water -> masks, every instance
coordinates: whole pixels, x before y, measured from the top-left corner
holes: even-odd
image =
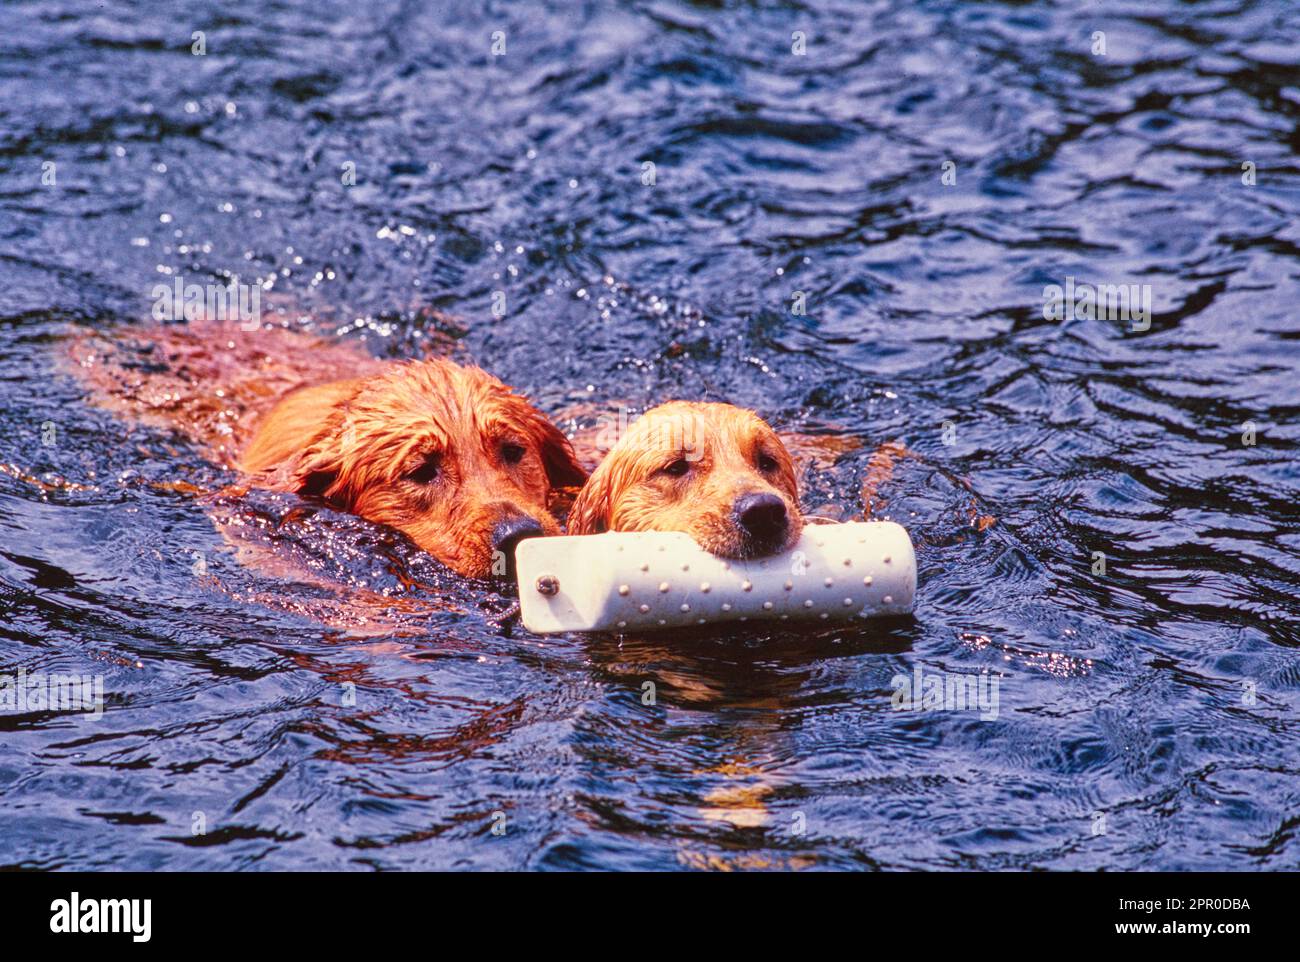
[[[33,0],[0,9],[0,673],[65,671],[103,676],[104,717],[37,711],[0,713],[0,865],[48,868],[220,869],[811,868],[1298,869],[1300,509],[1296,501],[1300,340],[1300,9],[1286,2],[910,3],[194,3],[185,7]],[[781,430],[821,438],[803,482],[807,509],[852,516],[875,445],[900,439],[914,451],[878,493],[918,543],[921,583],[915,620],[805,633],[750,630],[693,637],[533,637],[510,623],[501,591],[451,578],[392,533],[272,494],[206,507],[174,482],[212,490],[231,479],[180,438],[94,408],[54,359],[68,332],[143,319],[158,281],[222,279],[273,280],[267,303],[386,358],[418,353],[432,306],[462,319],[464,352],[528,393],[570,430],[675,396],[752,405]],[[998,678],[997,718],[971,711],[894,712],[892,680],[917,670]],[[1149,330],[1123,319],[1044,319],[1044,286],[1076,282],[1150,285]],[[239,560],[212,517],[237,522],[272,555],[315,567],[317,580]]]

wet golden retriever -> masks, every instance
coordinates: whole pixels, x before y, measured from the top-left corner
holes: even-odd
[[[609,531],[680,531],[688,534],[707,551],[721,556],[743,559],[778,553],[793,547],[800,537],[803,523],[793,462],[788,450],[769,425],[751,411],[727,404],[677,401],[655,407],[633,423],[596,468],[574,502],[567,524],[572,535]]]
[[[75,368],[98,402],[144,420],[173,427],[204,447],[212,460],[245,473],[249,484],[320,498],[338,508],[405,532],[417,545],[460,574],[474,577],[513,576],[514,548],[525,537],[560,533],[547,502],[554,488],[580,485],[586,476],[566,438],[539,410],[490,373],[443,358],[382,363],[357,347],[278,326],[247,333],[231,325],[202,321],[128,329],[108,336],[84,333],[70,341]]]

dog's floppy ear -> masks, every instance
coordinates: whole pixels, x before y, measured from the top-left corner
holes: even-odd
[[[597,534],[607,530],[611,506],[612,484],[609,471],[598,468],[587,481],[574,502],[567,519],[568,534]]]
[[[548,418],[530,407],[528,414],[528,429],[538,442],[549,484],[553,488],[575,487],[583,484],[587,479],[587,472],[578,461],[569,440]]]
[[[343,464],[341,449],[335,434],[327,433],[265,475],[275,489],[291,491],[303,496],[323,498],[332,501],[338,500]]]
[[[343,468],[347,442],[344,418],[347,404],[355,395],[360,382],[355,380],[318,385],[293,392],[276,405],[261,423],[253,440],[243,455],[241,466],[248,473],[261,476],[274,490],[291,491],[308,496],[331,497],[337,493]]]
[[[548,438],[543,447],[543,458],[549,481],[552,487],[576,487],[584,484],[588,476],[586,471],[578,461],[569,440],[557,429],[552,426],[553,438]]]

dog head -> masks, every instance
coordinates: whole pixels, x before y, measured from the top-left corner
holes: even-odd
[[[547,505],[551,488],[581,484],[586,477],[564,435],[521,396],[484,371],[443,360],[423,360],[400,365],[372,377],[304,389],[286,397],[266,419],[244,458],[244,469],[268,475],[273,486],[323,498],[342,509],[401,530],[418,545],[457,572],[472,577],[513,574],[515,545],[526,537],[560,533]]]
[[[602,461],[578,496],[569,517],[569,533],[658,530],[685,532],[710,553],[733,558],[752,558],[788,550],[797,542],[803,526],[792,459],[775,432],[753,412],[720,403],[673,402],[653,409],[636,421]]]

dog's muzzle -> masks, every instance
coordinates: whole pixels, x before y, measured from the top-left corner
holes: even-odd
[[[771,493],[744,494],[733,504],[733,514],[742,538],[742,557],[750,558],[772,553],[784,545],[789,529],[789,520],[785,503],[781,497]]]
[[[536,519],[526,516],[514,516],[503,520],[494,527],[492,534],[492,543],[494,551],[505,557],[505,576],[512,581],[517,577],[516,550],[519,544],[526,539],[539,537],[544,534],[542,526]]]

